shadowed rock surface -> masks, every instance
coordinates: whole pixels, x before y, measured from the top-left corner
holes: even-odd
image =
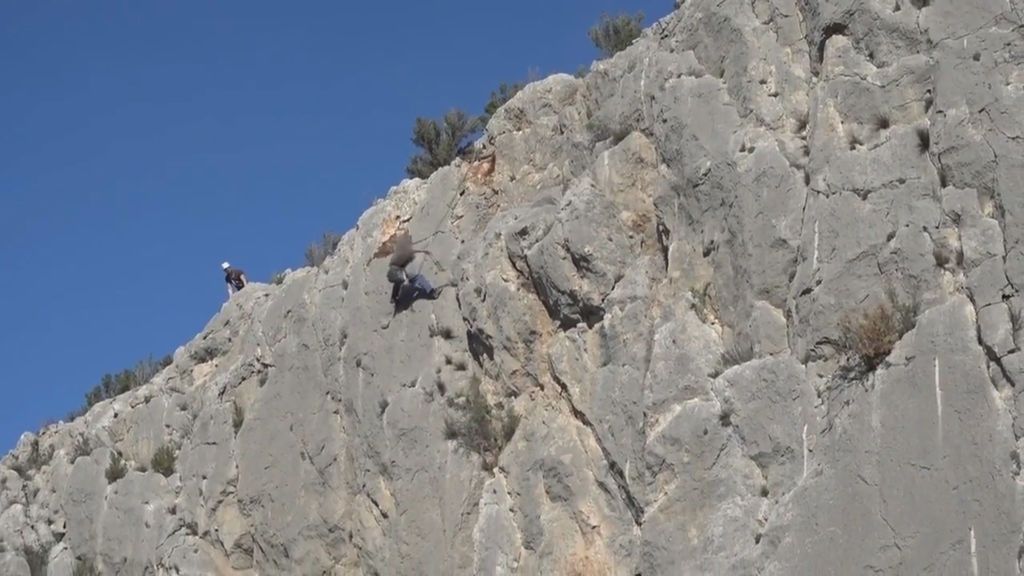
[[[253,284],[241,292],[147,385],[99,404],[78,420],[26,435],[0,465],[0,574],[29,576],[32,557],[41,556],[51,576],[70,576],[77,561],[90,560],[105,574],[509,574],[1020,575],[1024,512],[1019,451],[1024,365],[1021,287],[1024,283],[1024,4],[1019,0],[918,1],[690,0],[618,55],[595,64],[583,80],[560,74],[528,86],[493,116],[476,153],[494,154],[493,167],[463,159],[424,180],[405,181],[367,211],[322,267],[291,272],[280,286]],[[439,258],[421,265],[430,280],[457,286],[392,318],[384,258],[367,262],[396,216]],[[843,322],[885,302],[914,302],[908,329],[874,371],[857,365],[844,348]],[[468,414],[473,389],[479,389],[493,421],[516,422],[487,449],[472,451],[449,425]],[[178,455],[168,477],[150,469],[151,456],[165,444]],[[113,450],[123,457],[128,471],[113,483],[104,476]]]

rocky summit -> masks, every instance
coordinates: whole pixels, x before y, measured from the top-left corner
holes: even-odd
[[[0,465],[0,573],[8,576],[137,575],[545,574],[590,575],[1018,575],[1024,554],[1020,437],[1024,432],[1024,224],[1024,2],[1020,0],[688,0],[619,54],[595,63],[583,78],[557,74],[529,85],[495,113],[470,153],[426,179],[405,180],[369,209],[322,266],[290,272],[280,285],[254,283],[237,293],[150,383],[96,405],[81,418],[26,435]],[[403,224],[431,254],[410,266],[447,290],[396,314],[388,299],[387,258],[374,256],[389,233]]]

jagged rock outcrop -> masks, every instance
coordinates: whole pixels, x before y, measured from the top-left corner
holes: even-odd
[[[1024,376],[1020,287],[1024,285],[1024,31],[1021,1],[690,0],[614,58],[596,63],[584,80],[560,74],[530,85],[494,115],[473,161],[459,161],[425,181],[405,181],[369,210],[321,268],[291,272],[281,286],[252,285],[237,295],[152,383],[95,407],[80,419],[26,436],[0,466],[0,573],[21,576],[48,559],[49,575],[68,576],[79,560],[91,560],[105,574],[762,574],[1020,574],[1024,541],[1020,445]],[[368,260],[381,240],[379,228],[399,218],[439,257],[421,271],[457,286],[394,317],[387,301],[384,260]],[[848,320],[884,302],[918,302],[893,349],[876,367],[854,366],[843,345]],[[500,425],[487,447],[471,450],[452,423],[475,406]],[[178,454],[169,476],[148,469],[152,454],[166,444]],[[112,451],[125,459],[124,478],[105,478]]]

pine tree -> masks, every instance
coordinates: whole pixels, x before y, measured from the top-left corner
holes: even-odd
[[[451,163],[478,132],[480,125],[480,119],[468,115],[459,109],[452,109],[440,120],[418,117],[414,125],[412,141],[421,151],[411,158],[406,168],[407,175],[414,178],[427,178],[438,169]]]
[[[602,16],[600,22],[589,30],[589,37],[600,51],[604,57],[610,57],[628,47],[641,34],[644,15],[641,11],[634,15],[621,14],[613,18],[606,14]]]

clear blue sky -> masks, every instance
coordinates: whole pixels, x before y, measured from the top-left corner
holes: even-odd
[[[218,263],[226,259],[245,269],[253,280],[266,281],[274,271],[301,264],[304,247],[324,231],[346,231],[371,202],[403,177],[405,163],[413,151],[408,136],[415,116],[436,116],[453,106],[479,113],[491,90],[501,82],[525,79],[531,69],[543,74],[574,71],[597,56],[585,33],[602,13],[644,10],[649,23],[670,11],[672,0],[519,0],[515,2],[448,1],[442,2],[6,2],[0,9],[0,409],[0,450],[10,449],[21,433],[74,410],[103,373],[117,371],[148,355],[162,356],[191,339],[220,307],[226,295]]]

